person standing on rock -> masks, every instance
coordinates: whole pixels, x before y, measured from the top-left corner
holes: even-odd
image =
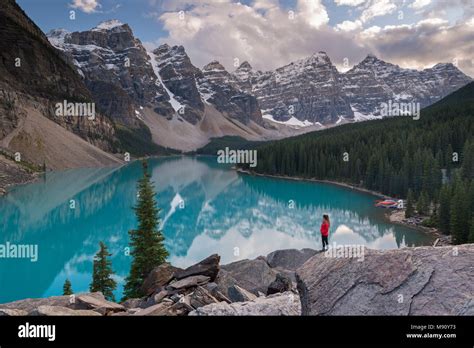
[[[330,224],[329,216],[326,214],[324,214],[323,217],[323,221],[320,229],[322,241],[322,250],[320,251],[324,251],[328,249],[325,248],[328,247],[328,240]]]

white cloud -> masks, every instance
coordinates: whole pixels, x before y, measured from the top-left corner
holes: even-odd
[[[92,13],[97,12],[98,9],[102,7],[98,0],[73,0],[73,2],[69,5],[73,8],[79,9],[86,13]]]
[[[357,6],[361,5],[367,1],[365,0],[334,0],[337,5],[340,6],[346,5],[347,6]]]
[[[258,9],[262,9],[266,10],[277,7],[279,6],[278,0],[255,0],[253,4],[253,8]]]
[[[309,6],[300,1],[294,10],[294,19],[289,18],[288,10],[276,5],[276,0],[255,0],[249,5],[229,0],[213,1],[197,1],[193,3],[177,0],[181,4],[173,11],[153,15],[164,27],[168,32],[168,36],[157,41],[154,45],[166,43],[184,46],[196,66],[201,67],[216,59],[230,71],[234,70],[234,60],[241,62],[247,60],[255,69],[264,70],[274,69],[322,50],[326,51],[335,66],[342,66],[345,57],[353,64],[357,64],[368,53],[373,53],[385,60],[404,67],[422,68],[441,62],[450,62],[456,59],[459,63],[459,67],[470,76],[474,76],[474,67],[471,61],[474,50],[474,32],[469,24],[474,23],[471,16],[452,25],[442,16],[427,15],[417,23],[383,26],[373,25],[365,29],[363,19],[345,20],[331,28],[327,21],[329,17],[326,10],[319,0]],[[384,15],[397,8],[390,0],[369,0],[359,11],[365,12],[365,20]],[[179,16],[179,10],[183,8],[186,3],[184,18]]]
[[[367,22],[375,17],[382,16],[392,13],[397,7],[394,2],[394,0],[373,0],[362,13],[361,18],[360,18],[362,22]]]
[[[316,28],[320,27],[320,26],[329,22],[329,17],[327,12],[325,8],[322,4],[320,0],[310,0],[312,1],[304,0],[298,0],[297,5],[299,16],[302,16],[309,25]]]
[[[411,8],[417,9],[417,10],[422,8],[425,7],[431,3],[431,0],[416,0],[411,4],[408,6]]]
[[[359,20],[355,20],[357,21],[344,21],[336,25],[337,30],[348,31],[352,31],[357,30],[362,28],[362,22]]]
[[[439,18],[426,18],[428,19],[421,20],[415,25],[420,26],[426,25],[430,26],[435,26],[440,27],[449,24],[449,21]]]

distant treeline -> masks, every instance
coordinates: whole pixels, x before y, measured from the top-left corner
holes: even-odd
[[[363,187],[395,197],[406,198],[410,190],[410,200],[415,200],[418,213],[432,216],[427,223],[438,226],[446,234],[452,233],[456,244],[474,240],[474,83],[471,83],[437,103],[423,110],[419,121],[405,116],[345,125],[271,143],[258,147],[258,166],[252,169],[257,172],[266,174],[331,180],[344,182]]]

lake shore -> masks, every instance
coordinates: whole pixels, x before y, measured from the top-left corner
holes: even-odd
[[[422,226],[419,221],[415,223],[411,220],[405,218],[405,209],[394,209],[396,210],[389,209],[384,215],[384,216],[388,222],[401,225],[432,235],[436,238],[435,243],[436,246],[441,246],[452,245],[451,238],[443,234],[437,228],[433,228]],[[232,168],[238,173],[246,175],[265,177],[288,180],[329,184],[334,185],[368,194],[384,199],[394,199],[389,196],[376,191],[375,191],[345,183],[329,180],[324,180],[308,178],[273,175],[261,174],[235,167]]]
[[[14,186],[21,185],[33,182],[37,180],[40,173],[26,168],[14,161],[1,154],[0,155],[0,197],[6,195],[8,192],[8,188]]]

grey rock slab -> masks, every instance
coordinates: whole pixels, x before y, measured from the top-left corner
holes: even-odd
[[[32,316],[101,316],[101,314],[95,311],[91,310],[74,310],[66,307],[56,306],[42,305],[44,306],[40,306],[28,314]]]
[[[196,264],[191,266],[186,269],[175,272],[174,277],[179,280],[185,278],[192,276],[200,275],[201,276],[205,276],[209,277],[211,282],[215,280],[219,272],[219,268],[220,256],[216,254],[214,254]]]
[[[241,287],[255,294],[259,291],[266,293],[268,287],[276,278],[277,272],[270,267],[264,258],[259,258],[252,260],[242,260],[226,265],[221,266],[237,283]]]
[[[210,281],[210,277],[201,275],[197,275],[195,276],[191,276],[177,281],[172,283],[170,283],[170,286],[175,289],[183,289],[195,286],[202,285]]]
[[[299,296],[291,292],[286,292],[272,295],[267,297],[259,297],[252,301],[244,302],[229,303],[222,302],[201,307],[188,314],[191,316],[297,316],[301,315],[301,306]]]
[[[301,297],[303,315],[464,315],[473,311],[469,309],[474,292],[474,244],[444,247],[421,247],[382,251],[365,249],[364,258],[342,258],[328,257],[323,253],[314,256],[297,270],[298,289]]]
[[[295,271],[301,266],[309,259],[317,253],[317,251],[309,248],[299,250],[295,249],[290,249],[278,250],[268,254],[266,258],[267,262],[271,268],[278,268]]]

